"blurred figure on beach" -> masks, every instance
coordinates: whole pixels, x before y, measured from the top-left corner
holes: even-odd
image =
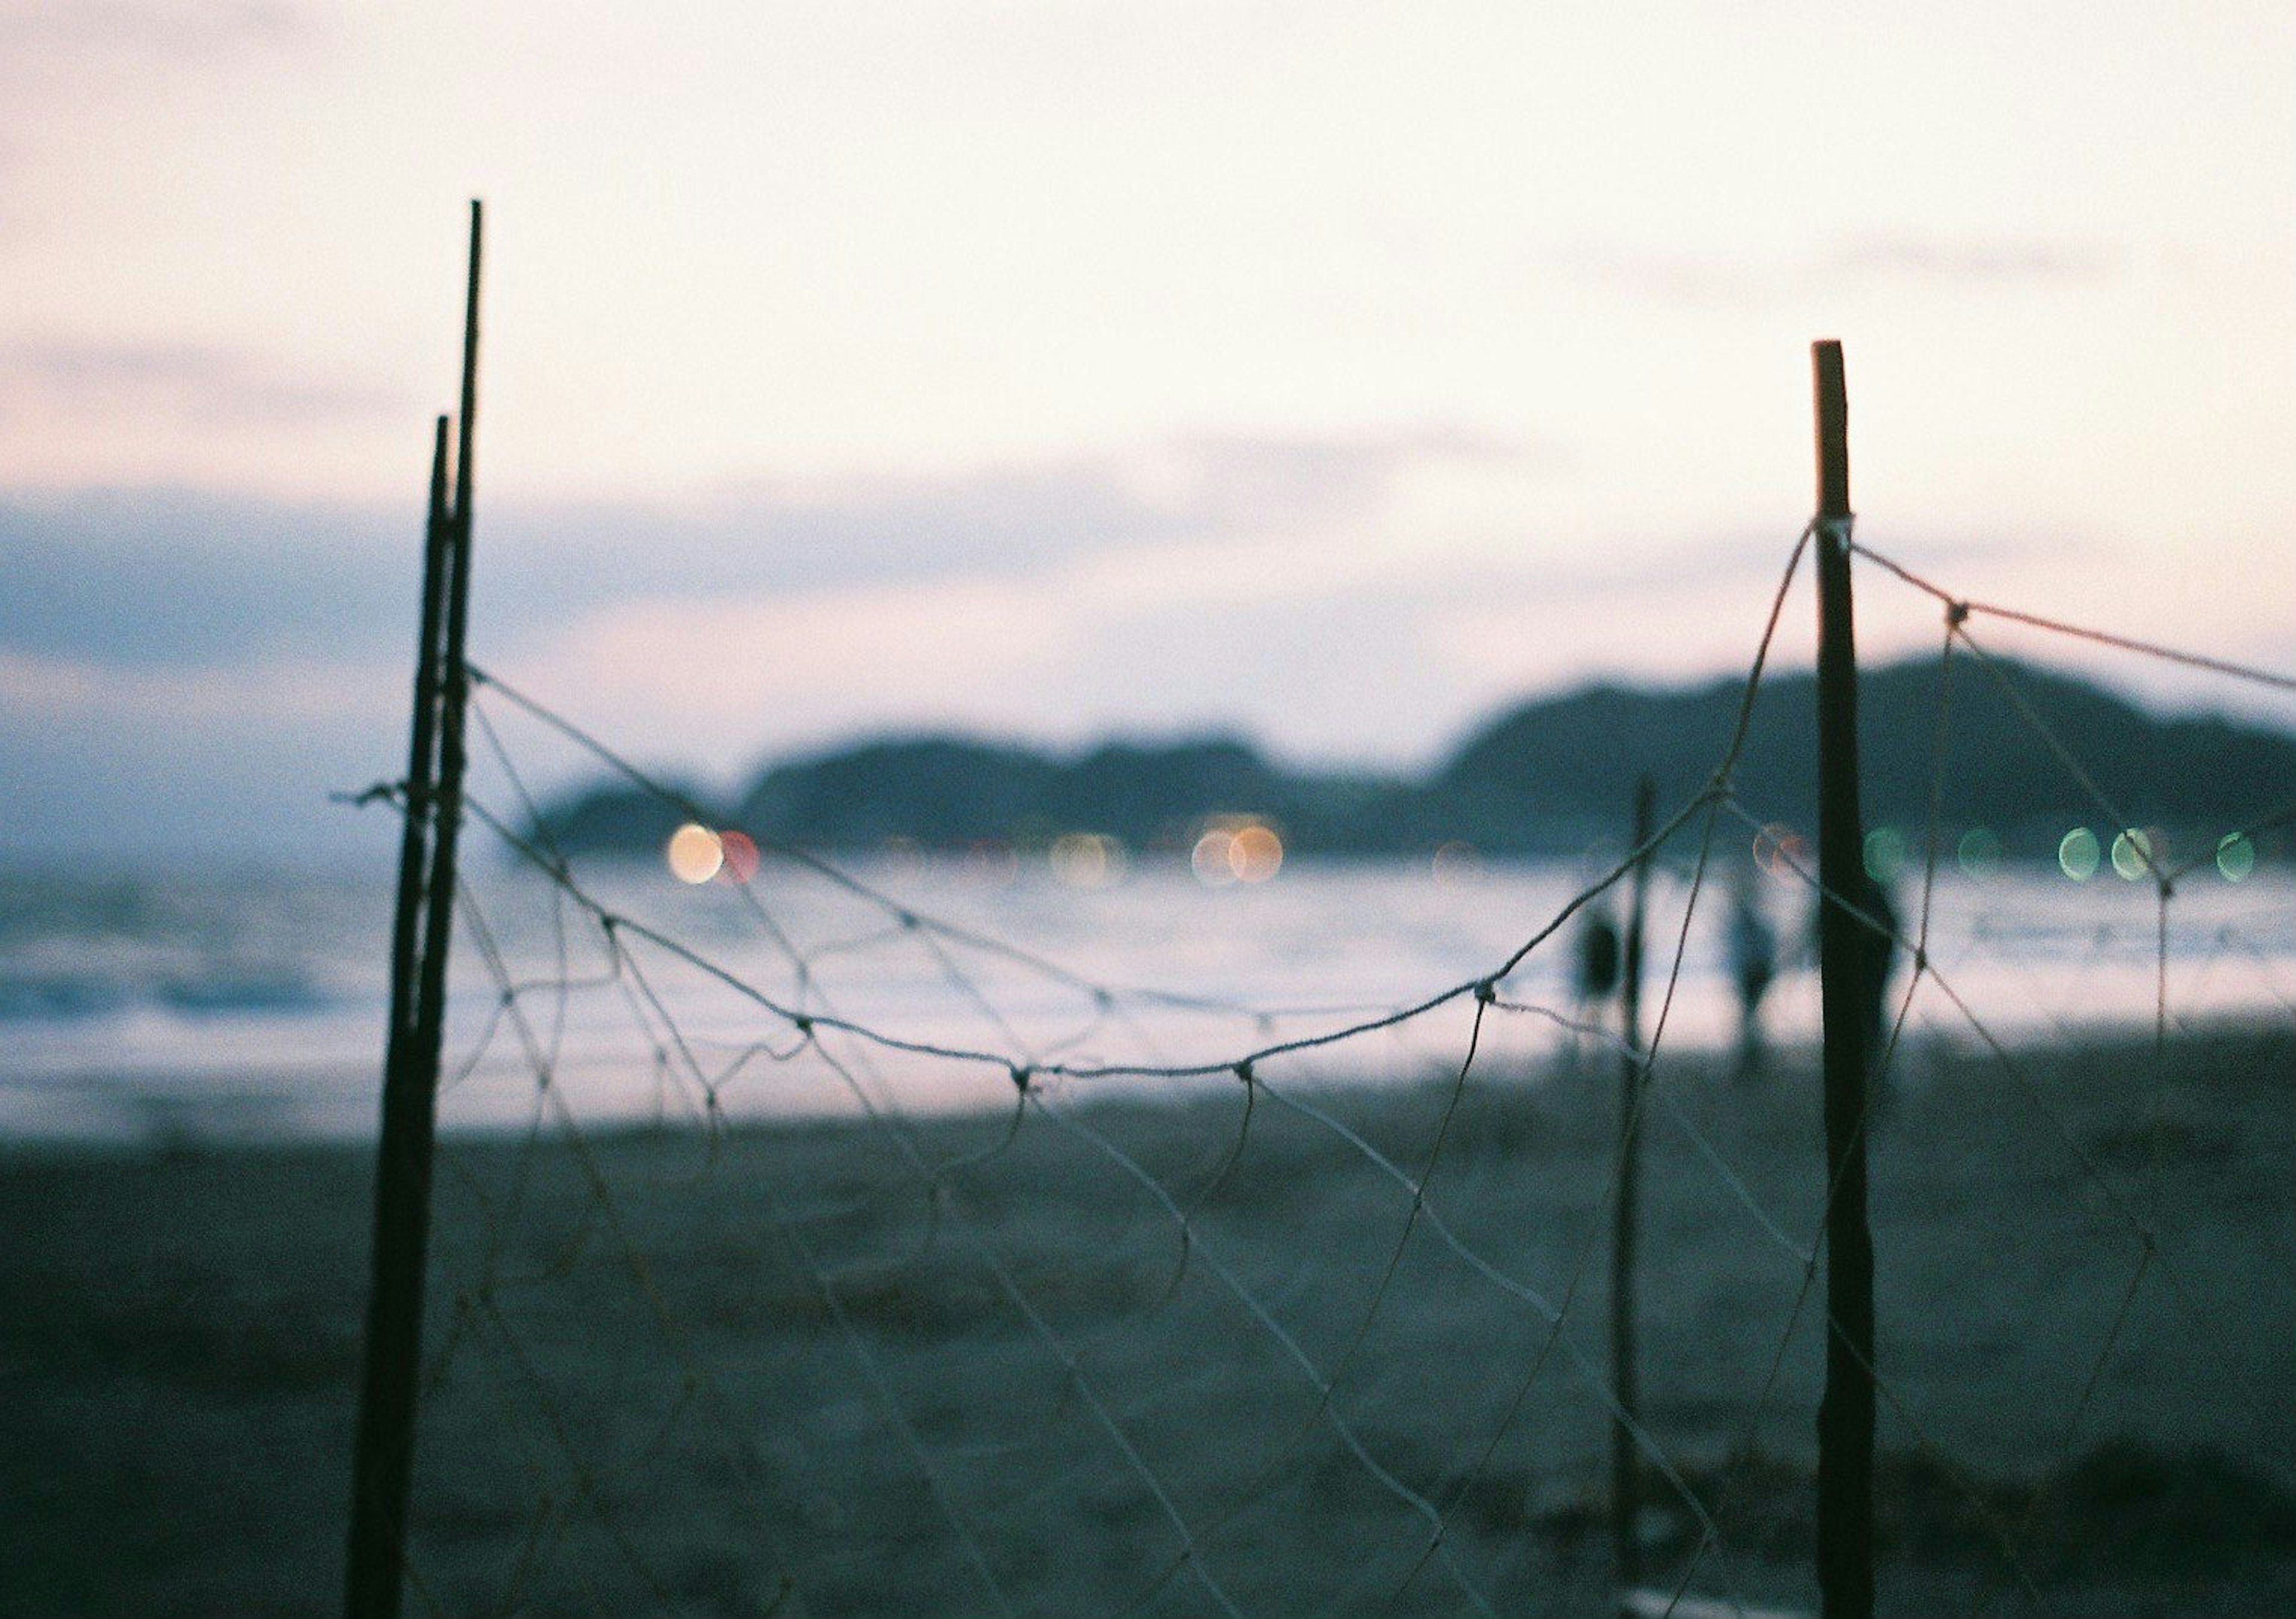
[[[1568,1048],[1569,1063],[1575,1068],[1578,1060],[1582,1028],[1591,1026],[1608,1034],[1607,1005],[1619,991],[1622,961],[1622,945],[1620,929],[1606,903],[1598,897],[1585,907],[1578,931],[1574,963],[1574,1021],[1580,1027],[1573,1028]]]
[[[1726,943],[1729,969],[1739,1003],[1739,1032],[1736,1076],[1745,1080],[1758,1075],[1766,1052],[1760,1007],[1777,970],[1776,935],[1762,906],[1755,868],[1742,863],[1734,871]]]

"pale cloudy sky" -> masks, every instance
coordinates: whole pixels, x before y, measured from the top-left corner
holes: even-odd
[[[730,779],[775,751],[884,728],[948,724],[1043,739],[1233,727],[1293,757],[1414,765],[1509,698],[1598,674],[1665,680],[1742,665],[1810,493],[1808,342],[1845,340],[1861,534],[1967,592],[2285,667],[2296,647],[2296,10],[2271,3],[1398,4],[989,0],[539,6],[0,1],[0,847],[364,846],[377,829],[324,799],[398,769],[429,416],[454,398],[464,199],[489,204],[473,656],[656,760]],[[1874,583],[1862,606],[1876,651],[1928,643],[1935,613]]]

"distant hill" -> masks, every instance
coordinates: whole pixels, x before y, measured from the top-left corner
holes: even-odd
[[[687,789],[685,795],[723,822],[771,840],[821,848],[872,848],[897,838],[942,849],[988,842],[1035,847],[1072,830],[1105,833],[1134,847],[1185,847],[1212,815],[1250,816],[1280,827],[1293,848],[1349,854],[1390,853],[1443,841],[1424,787],[1394,779],[1283,771],[1240,740],[1214,737],[1152,745],[1114,741],[1070,756],[951,735],[875,740],[774,765],[730,804]],[[546,805],[540,819],[554,840],[570,850],[652,852],[684,817],[651,793],[617,781],[579,792]]]
[[[1210,739],[1152,747],[1113,743],[1066,760],[1017,748],[940,737],[869,742],[845,751],[772,768],[750,789],[736,808],[742,824],[773,828],[777,837],[809,845],[873,844],[901,836],[928,846],[963,845],[982,840],[1042,841],[1070,829],[1104,831],[1135,845],[1177,838],[1214,805],[1276,816],[1290,812],[1300,787],[1238,740]]]
[[[2035,851],[2074,824],[2106,825],[2096,800],[2034,727],[2038,718],[2128,824],[2225,830],[2296,798],[2296,737],[2215,717],[2161,719],[2083,680],[2028,664],[1956,659],[1948,690],[1943,771],[1934,769],[1939,716],[1939,665],[1927,658],[1866,672],[1859,682],[1860,778],[1868,824],[1925,825],[1935,781],[1942,824],[1955,830],[1987,825],[2012,846]],[[1604,685],[1523,706],[1495,721],[1466,741],[1432,782],[1475,824],[1502,835],[1520,820],[1518,804],[1528,797],[1549,821],[1612,825],[1639,773],[1655,776],[1663,803],[1677,803],[1702,789],[1721,758],[1737,721],[1742,683],[1723,680],[1682,691],[1638,691]],[[1807,828],[1816,818],[1816,679],[1799,672],[1767,677],[1756,701],[1733,785],[1753,813]]]
[[[1034,846],[1070,830],[1108,833],[1136,847],[1184,846],[1210,816],[1250,814],[1278,826],[1294,852],[1357,854],[1422,853],[1456,838],[1493,854],[1573,852],[1595,837],[1615,837],[1638,774],[1652,774],[1668,805],[1701,791],[1722,758],[1738,717],[1742,683],[1723,679],[1686,689],[1642,691],[1603,683],[1518,706],[1479,728],[1423,780],[1285,771],[1232,736],[1154,744],[1112,742],[1071,756],[945,734],[877,740],[774,765],[733,803],[704,807],[763,838],[824,848],[869,848],[899,838],[936,848],[993,842]],[[2074,823],[2110,830],[2110,818],[2031,726],[2018,699],[2055,735],[2127,822],[2215,834],[2296,799],[2296,736],[2218,718],[2161,719],[2084,680],[2029,665],[1997,664],[2015,699],[1987,667],[1959,658],[1951,675],[1939,804],[1948,830],[1988,826],[2012,853],[2043,854]],[[1867,671],[1860,681],[1861,765],[1868,824],[1926,824],[1939,713],[1938,662],[1926,658]],[[1733,782],[1752,814],[1808,829],[1815,819],[1815,680],[1797,671],[1764,681]],[[680,816],[637,789],[613,784],[568,796],[545,809],[542,821],[560,844],[577,850],[656,850]]]

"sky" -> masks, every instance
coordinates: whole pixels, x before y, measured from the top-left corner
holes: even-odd
[[[857,735],[947,727],[1049,743],[1229,731],[1292,761],[1417,769],[1511,700],[1601,677],[1662,683],[1743,669],[1812,492],[1808,343],[1844,342],[1859,537],[1964,593],[2288,670],[2296,659],[2296,12],[2284,2],[1418,4],[1057,0],[692,0],[683,6],[0,1],[0,856],[41,861],[203,854],[330,859],[389,848],[389,828],[328,799],[402,771],[430,417],[455,404],[467,199],[488,205],[472,658],[650,762],[713,784]],[[1861,574],[1860,642],[1875,658],[1936,645],[1936,605]],[[2122,660],[2072,659],[2167,707],[2255,706],[2243,692]],[[1789,606],[1787,656],[1807,655],[1808,598]]]

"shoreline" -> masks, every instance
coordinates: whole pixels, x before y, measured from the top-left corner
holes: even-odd
[[[0,1076],[0,1164],[60,1157],[320,1149],[372,1153],[382,1066],[380,1048],[369,1058],[278,1059],[254,1065],[217,1060],[200,1067],[91,1063],[14,1081]],[[528,1126],[532,1073],[520,1060],[488,1061],[442,1096],[439,1139],[479,1142],[514,1136]],[[904,1095],[879,1085],[877,1100],[900,1116],[922,1121],[1003,1116],[1010,1108],[1009,1076],[1002,1065],[920,1065],[928,1080]],[[2147,1064],[2154,1036],[2147,1025],[2102,1016],[2092,1022],[2003,1036],[2012,1062],[2092,1060],[2120,1068]],[[1482,1076],[1537,1087],[1611,1068],[1617,1057],[1593,1037],[1573,1059],[1566,1028],[1538,1022],[1517,1050],[1486,1053],[1476,1068]],[[1152,1075],[1067,1082],[1087,1106],[1146,1104],[1184,1110],[1229,1089],[1229,1076],[1220,1072],[1176,1080]],[[1396,1074],[1394,1059],[1288,1059],[1308,1087],[1387,1092],[1438,1081],[1452,1061],[1439,1048],[1412,1063],[1421,1072]],[[831,1089],[826,1101],[766,1105],[740,1092],[727,1099],[721,1128],[742,1132],[857,1124],[867,1113],[848,1090]],[[1899,1091],[1917,1091],[1931,1074],[1997,1060],[1970,1029],[1908,1025],[1896,1068]],[[2278,1038],[2279,1017],[2221,1014],[2170,1030],[2171,1052]],[[1726,1043],[1670,1039],[1657,1057],[1656,1069],[1702,1083],[1736,1060]],[[590,1130],[603,1136],[693,1129],[702,1118],[697,1107],[685,1118],[640,1116],[625,1081],[620,1094]],[[8,1128],[9,1109],[34,1112],[34,1096],[60,1088],[89,1095],[90,1121]],[[1814,1041],[1790,1039],[1768,1046],[1762,1067],[1772,1080],[1815,1083],[1819,1054]],[[628,1061],[593,1058],[571,1090],[630,1069]],[[488,1116],[470,1116],[455,1101],[491,1085]],[[298,1122],[258,1117],[266,1108],[285,1108]],[[314,1074],[326,1076],[316,1098],[307,1082]]]

